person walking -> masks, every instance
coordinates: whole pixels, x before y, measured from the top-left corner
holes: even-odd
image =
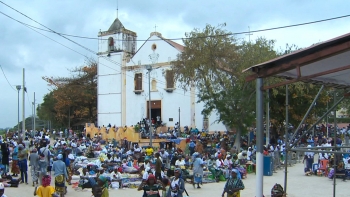
[[[21,144],[19,144],[18,147],[18,162],[20,170],[21,176],[21,183],[22,183],[26,182],[24,183],[28,184],[28,174],[27,172],[28,168],[27,161],[28,155],[27,150],[25,150],[23,145]]]
[[[65,182],[68,178],[66,167],[65,163],[62,161],[63,157],[62,154],[58,154],[57,159],[57,160],[53,162],[52,171],[54,172],[55,182],[55,191],[59,193],[60,197],[62,197],[67,193],[66,189]]]
[[[159,152],[155,153],[156,160],[155,171],[155,176],[158,180],[162,180],[161,171],[162,173],[161,167],[162,169],[162,162],[160,158],[160,154],[158,153]]]
[[[32,182],[33,182],[32,186],[38,185],[38,177],[39,165],[38,161],[39,163],[39,156],[37,152],[37,150],[35,147],[31,152],[29,156],[29,163],[31,174]]]
[[[203,170],[204,163],[202,159],[200,158],[200,154],[198,153],[196,154],[194,154],[195,160],[194,158],[193,165],[193,186],[194,188],[196,183],[199,190],[201,187],[200,188],[199,184],[202,184]]]
[[[232,169],[231,174],[231,175],[227,181],[224,187],[224,190],[222,194],[222,197],[224,197],[224,194],[227,193],[227,197],[240,197],[240,190],[243,190],[245,187],[241,179],[237,176],[240,172],[236,169]]]
[[[101,176],[98,177],[97,184],[101,189],[102,187],[102,193],[101,197],[109,197],[108,186],[108,181],[106,177],[101,175]]]
[[[2,160],[2,164],[3,164],[5,168],[4,171],[4,175],[7,176],[7,174],[9,171],[9,158],[10,152],[8,146],[8,144],[6,143],[2,143],[1,146]]]
[[[183,179],[181,177],[181,173],[182,173],[181,169],[177,168],[174,171],[174,178],[172,178],[170,182],[170,186],[167,192],[166,197],[183,197],[183,192],[185,192],[185,183]]]

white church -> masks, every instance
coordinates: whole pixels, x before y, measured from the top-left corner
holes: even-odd
[[[178,54],[182,52],[184,47],[178,43],[165,39],[159,32],[152,32],[148,40],[144,42],[139,49],[136,45],[137,34],[125,28],[117,17],[107,31],[100,31],[98,34],[99,39],[98,44],[98,83],[97,94],[98,126],[108,125],[125,126],[133,125],[145,118],[149,118],[149,100],[151,103],[151,118],[155,119],[160,116],[162,122],[166,124],[166,127],[173,127],[178,121],[181,127],[185,126],[212,131],[225,131],[226,129],[222,123],[214,123],[217,118],[216,112],[207,117],[201,114],[204,103],[197,103],[196,88],[191,87],[186,91],[178,87],[171,69],[171,61],[176,60]],[[150,77],[148,74],[150,68]]]

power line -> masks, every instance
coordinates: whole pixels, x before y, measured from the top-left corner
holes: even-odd
[[[350,17],[350,15],[343,15],[341,16],[324,19],[313,21],[301,23],[290,25],[275,27],[257,30],[231,33],[218,35],[214,35],[202,36],[196,37],[196,39],[205,38],[215,37],[226,36],[235,35],[248,34],[261,32],[275,30],[293,27],[308,25],[323,22],[339,19],[344,18]],[[10,6],[1,1],[0,2],[1,3],[19,13],[50,30],[43,29],[39,27],[33,26],[23,22],[17,21],[31,27],[39,30],[57,34],[61,36],[65,36],[78,38],[96,40],[109,40],[107,39],[102,39],[91,37],[74,35],[70,34],[62,33],[54,31],[31,18],[21,12]],[[164,40],[160,38],[158,39],[139,39],[134,41],[144,41],[142,42],[151,41],[157,41]],[[166,40],[176,40],[191,39],[195,39],[190,37],[191,38],[170,38]],[[120,39],[116,39],[114,40],[121,41],[128,41],[126,40]]]
[[[35,20],[21,12],[10,6],[1,1],[0,2],[1,3],[22,15],[31,20],[44,27],[48,29],[49,30],[47,30],[40,28],[24,23],[9,16],[0,11],[0,13],[30,28],[38,33],[39,33],[39,32],[33,29],[34,28],[52,33],[54,33],[70,41],[88,51],[96,55],[96,52],[64,36],[69,36],[79,38],[94,39],[98,39],[100,38],[93,38],[73,35],[60,33],[55,31],[44,25]],[[306,25],[318,23],[333,20],[349,17],[350,15],[344,15],[342,16],[341,16],[330,18],[314,21],[296,24],[270,28],[252,31],[248,31],[233,33],[224,34],[220,35],[212,35],[200,37],[196,37],[199,38],[206,38],[211,37],[228,36],[233,35],[257,33],[258,32],[268,31],[280,29],[293,27]],[[88,57],[84,55],[79,52],[64,45],[40,33],[41,35],[42,35],[59,44],[66,47],[83,56],[87,58]],[[123,66],[121,64],[103,56],[101,57],[121,67]],[[145,40],[135,40],[138,41],[151,41],[164,40],[162,39],[149,39]],[[192,38],[173,38],[171,39],[166,39],[169,40],[175,40],[190,39],[194,39]],[[99,64],[103,65],[112,69],[113,70],[118,71],[110,67],[99,62]],[[157,80],[158,82],[162,82],[163,81]],[[133,77],[133,76],[126,75],[126,76]],[[163,84],[167,84],[164,81]]]
[[[62,46],[88,59],[90,59],[85,55],[63,44],[41,33],[33,28],[32,27],[31,25],[28,25],[18,20],[17,20],[10,16],[0,11],[0,13],[21,24],[32,30],[41,35]],[[105,57],[102,57],[105,59],[111,62],[111,63],[115,64],[121,68],[122,67],[121,64],[110,59]],[[110,68],[110,69],[115,71],[120,72],[120,71],[113,68],[104,64],[99,62],[100,65]],[[174,93],[189,97],[191,97],[182,93],[179,93],[174,91]],[[96,56],[96,52],[93,51],[85,47],[82,48],[87,49],[89,50],[87,51],[94,53]],[[160,83],[166,85],[166,82],[165,82],[158,80],[156,81]],[[133,78],[135,76],[131,76],[127,74],[126,74],[126,76]],[[149,82],[143,79],[142,81],[146,83],[148,83]],[[77,44],[80,46],[82,46],[83,45]],[[159,88],[163,88],[161,87],[157,86]],[[192,94],[191,92],[188,93]],[[73,42],[74,43],[76,44],[77,43]]]
[[[0,67],[5,78],[11,88],[15,91],[16,91],[11,84],[6,76],[1,64],[0,63]]]
[[[11,7],[10,8],[31,20],[44,27],[50,30],[50,32],[54,33],[81,47],[86,50],[95,55],[97,54],[96,52],[64,36],[49,28],[21,12]],[[27,25],[27,24],[15,19],[12,17],[0,11],[0,13],[8,17],[13,20],[14,20],[38,33],[51,40],[73,51],[85,57],[85,58],[89,58],[87,56],[67,46],[60,43],[61,42],[56,41],[45,35],[37,31],[30,26]],[[118,62],[114,62],[116,61],[112,60],[109,58],[102,56],[102,58],[103,58],[110,62],[115,64],[121,68],[122,68],[122,65]],[[99,64],[100,64],[118,72],[120,72],[119,71],[99,62]],[[162,82],[164,81],[156,80],[159,82],[166,85],[166,82]],[[126,74],[126,75],[132,78],[134,77]],[[187,96],[181,93],[177,93],[185,96]],[[0,1],[2,4],[3,2]]]

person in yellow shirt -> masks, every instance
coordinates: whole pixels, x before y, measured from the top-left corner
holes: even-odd
[[[145,151],[146,151],[146,155],[149,156],[153,155],[154,150],[153,149],[153,148],[149,146],[150,147],[147,147]]]
[[[55,192],[55,191],[54,187],[50,185],[51,181],[51,177],[49,175],[45,175],[44,177],[43,175],[42,181],[42,185],[38,187],[36,191],[36,195],[40,197],[52,197],[52,196]]]

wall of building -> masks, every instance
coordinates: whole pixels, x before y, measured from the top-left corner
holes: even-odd
[[[189,92],[185,92],[180,89],[175,89],[171,93],[166,91],[163,83],[165,82],[165,78],[162,73],[166,68],[160,68],[158,69],[154,69],[151,73],[151,81],[156,79],[157,83],[157,91],[151,91],[151,101],[160,100],[162,109],[161,112],[162,116],[161,117],[163,122],[167,123],[167,126],[174,127],[175,123],[179,121],[179,115],[178,111],[180,106],[181,115],[180,113],[181,125],[190,124],[191,117],[190,110],[190,96]],[[127,103],[126,107],[127,111],[127,125],[134,125],[143,118],[148,117],[147,110],[147,105],[149,98],[148,77],[147,70],[140,70],[143,74],[143,92],[140,94],[134,94],[134,78],[132,77],[127,77],[127,84],[126,82],[127,90]],[[126,75],[133,76],[134,72],[130,71]],[[174,121],[168,121],[171,117]]]
[[[117,125],[121,125],[121,71],[122,53],[111,53],[109,58],[104,55],[100,55],[98,59],[98,80],[97,78],[98,88],[97,87],[98,95],[97,102],[98,116],[97,121],[99,126],[105,125],[106,127],[109,123],[113,123]],[[111,61],[115,62],[117,63],[112,63]]]

